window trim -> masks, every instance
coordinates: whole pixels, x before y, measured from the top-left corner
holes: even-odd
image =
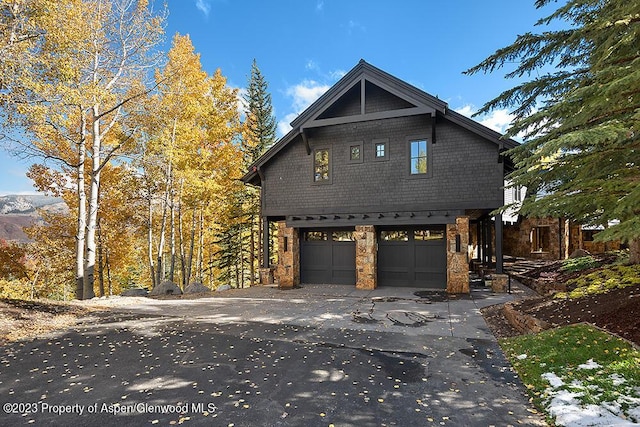
[[[373,139],[371,143],[372,145],[372,157],[373,161],[385,161],[389,160],[389,138],[383,138],[381,139]],[[382,144],[384,145],[384,156],[377,156],[377,145]]]
[[[313,149],[311,159],[311,181],[313,185],[327,185],[332,184],[333,180],[333,163],[332,152],[331,147],[327,146],[322,146]],[[328,170],[328,179],[319,181],[315,179],[316,162],[315,161],[317,151],[325,151],[325,149],[328,153],[328,163],[329,161]]]
[[[347,144],[348,149],[347,156],[347,160],[349,164],[359,164],[364,162],[364,142],[362,141],[354,141]],[[356,146],[358,146],[360,151],[360,158],[355,160],[351,158],[351,149]]]
[[[411,179],[418,179],[431,178],[433,175],[433,164],[432,160],[433,156],[431,152],[433,145],[431,142],[429,137],[425,135],[414,135],[412,136],[408,136],[405,143],[406,149],[406,176]],[[427,169],[426,173],[412,174],[411,171],[412,163],[411,150],[411,146],[412,142],[417,142],[420,141],[426,141],[427,154],[426,158],[427,164]]]

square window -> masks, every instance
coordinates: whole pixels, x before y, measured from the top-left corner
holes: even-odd
[[[314,182],[329,182],[330,178],[330,158],[328,149],[316,149],[314,155]]]
[[[389,156],[388,149],[388,139],[375,139],[372,141],[373,151],[373,157],[374,161],[383,161],[388,160]]]
[[[410,175],[418,175],[427,174],[428,169],[427,167],[428,163],[427,148],[427,139],[422,139],[418,140],[410,140]]]

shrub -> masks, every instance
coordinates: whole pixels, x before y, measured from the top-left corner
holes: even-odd
[[[588,274],[575,278],[567,280],[567,288],[572,290],[569,292],[563,292],[555,294],[555,298],[577,298],[591,294],[603,293],[609,290],[617,289],[631,286],[640,285],[640,265],[633,265],[629,266],[619,265],[611,265],[599,269]]]
[[[585,256],[572,259],[563,260],[561,270],[565,272],[575,272],[597,267],[600,265],[600,262],[595,258],[591,256]]]

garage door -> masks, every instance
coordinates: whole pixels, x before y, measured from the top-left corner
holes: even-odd
[[[378,232],[378,285],[383,286],[402,286],[446,289],[446,243],[444,227],[383,229]]]
[[[338,284],[355,285],[356,280],[355,267],[355,243],[352,229],[327,229],[323,230],[304,230],[301,234],[301,283],[315,283]]]

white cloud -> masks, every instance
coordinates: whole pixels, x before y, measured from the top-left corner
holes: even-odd
[[[314,60],[310,59],[306,61],[305,68],[308,70],[314,70],[318,71],[319,69],[317,64]]]
[[[514,117],[507,109],[498,109],[492,111],[489,113],[473,118],[475,120],[487,127],[500,133],[504,134],[509,127]],[[474,106],[469,104],[453,110],[459,113],[470,118],[477,111]]]
[[[466,105],[462,107],[457,109],[454,109],[454,111],[467,117],[471,117],[471,116],[475,111],[474,107],[470,105]]]
[[[316,4],[316,11],[318,12],[322,12],[324,8],[324,1],[322,0],[318,0]]]
[[[196,0],[195,3],[197,9],[199,10],[207,17],[209,16],[211,9],[211,5],[209,1],[210,0]]]
[[[313,80],[306,79],[295,85],[288,87],[285,92],[286,96],[292,99],[291,107],[293,111],[285,116],[284,119],[279,121],[277,126],[279,135],[283,136],[291,130],[290,122],[294,120],[297,116],[315,101],[331,87],[326,84],[322,84]],[[308,60],[308,64],[314,62]]]
[[[509,127],[514,117],[513,115],[509,113],[507,109],[501,109],[499,110],[494,110],[488,115],[482,116],[484,117],[480,119],[480,123],[500,133],[504,134]]]
[[[293,98],[292,106],[297,114],[301,112],[309,106],[331,87],[328,85],[319,83],[313,80],[305,80],[300,83],[291,87],[286,90],[286,95]]]
[[[283,136],[287,134],[293,128],[290,126],[290,122],[294,120],[297,117],[298,113],[291,113],[286,115],[284,119],[278,122],[277,127],[277,131],[279,136]]]
[[[346,75],[346,71],[339,69],[340,70],[335,70],[330,72],[329,75],[331,79],[338,80],[341,78]]]
[[[366,32],[366,27],[359,22],[353,20],[349,20],[348,25],[347,23],[348,33],[350,35],[355,31]]]
[[[239,115],[244,115],[248,107],[245,97],[247,93],[247,89],[246,88],[236,87],[235,89],[237,90],[236,94],[237,104],[237,111],[241,114]]]

